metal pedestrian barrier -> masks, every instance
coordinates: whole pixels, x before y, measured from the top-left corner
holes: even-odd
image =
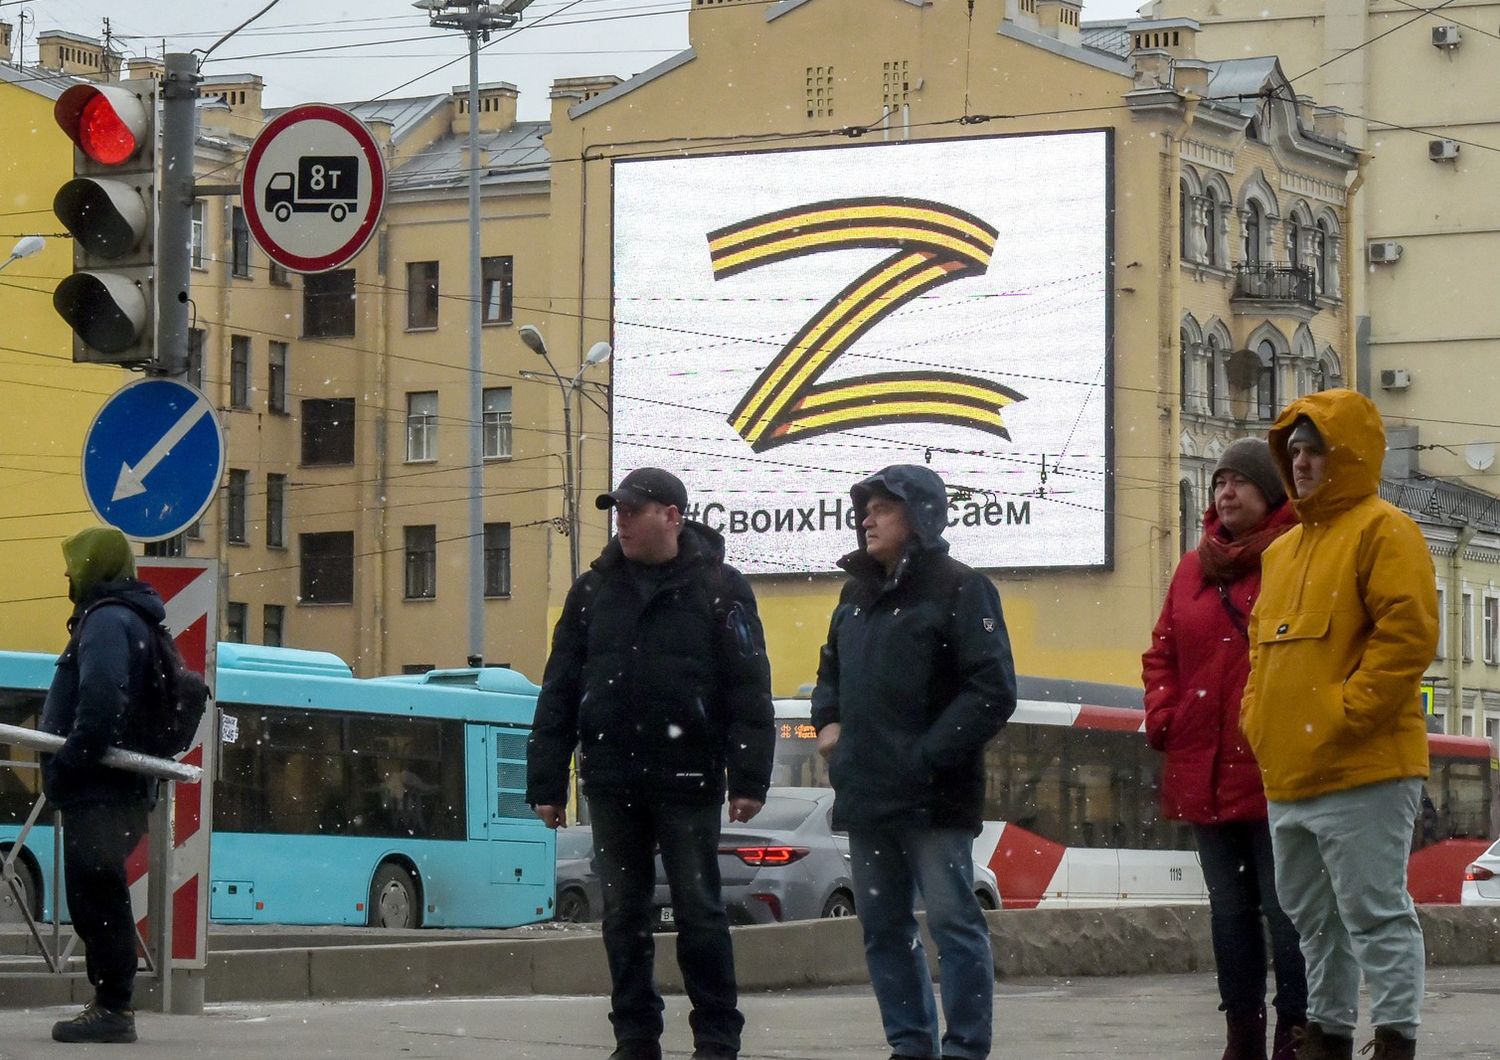
[[[149,867],[147,908],[148,938],[140,933],[138,909],[136,935],[145,960],[144,978],[159,980],[161,1010],[171,1011],[172,947],[172,917],[169,913],[174,847],[172,832],[175,782],[194,783],[201,779],[202,771],[196,767],[119,748],[110,748],[100,759],[104,765],[153,777],[165,782],[151,815],[148,848]],[[47,799],[40,792],[11,848],[0,859],[0,896],[9,895],[38,948],[41,967],[7,968],[0,962],[0,978],[34,977],[39,974],[76,978],[86,974],[79,965],[81,957],[74,954],[77,935],[63,936],[60,910],[62,893],[62,814],[52,809],[52,859],[50,916],[40,923],[20,873],[30,871],[25,864],[17,865],[31,833],[47,809]],[[53,754],[65,744],[63,737],[0,723],[0,744],[18,746]],[[7,768],[40,769],[36,762],[5,762]]]

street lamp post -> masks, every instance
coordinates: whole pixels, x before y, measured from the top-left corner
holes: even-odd
[[[462,30],[468,38],[469,64],[468,103],[468,219],[470,239],[469,342],[470,398],[469,504],[468,655],[471,665],[482,665],[485,643],[483,580],[483,433],[481,328],[482,324],[482,279],[479,190],[480,170],[478,148],[479,121],[478,92],[478,54],[481,40],[488,42],[492,29],[513,27],[532,0],[503,0],[499,3],[484,3],[479,0],[418,0],[412,6],[427,12],[432,27]]]
[[[565,381],[551,361],[544,338],[537,327],[527,324],[519,328],[519,336],[527,346],[544,359],[558,386],[562,398],[565,448],[564,459],[564,515],[568,531],[571,581],[576,581],[580,573],[580,560],[578,499],[574,460],[575,439],[572,422],[572,407],[574,396],[581,386],[583,376],[588,369],[609,359],[613,351],[608,342],[597,342],[588,350],[578,371],[571,380]]]

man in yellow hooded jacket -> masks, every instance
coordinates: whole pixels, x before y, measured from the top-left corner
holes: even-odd
[[[1349,390],[1329,390],[1296,400],[1281,413],[1268,440],[1301,522],[1264,553],[1262,591],[1249,622],[1251,673],[1244,695],[1240,724],[1259,762],[1268,800],[1279,899],[1301,935],[1309,986],[1308,1023],[1298,1060],[1343,1060],[1352,1056],[1361,971],[1369,989],[1377,1060],[1413,1058],[1424,979],[1424,940],[1406,884],[1407,854],[1429,758],[1418,684],[1437,647],[1438,615],[1433,564],[1418,526],[1377,493],[1386,440],[1379,414],[1370,399]]]

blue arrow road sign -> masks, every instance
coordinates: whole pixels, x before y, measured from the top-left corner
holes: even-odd
[[[84,490],[90,506],[102,521],[121,530],[127,537],[142,541],[162,540],[183,532],[205,512],[217,490],[224,466],[224,438],[211,404],[201,392],[187,384],[160,377],[132,381],[110,397],[95,417],[85,440],[82,464]]]

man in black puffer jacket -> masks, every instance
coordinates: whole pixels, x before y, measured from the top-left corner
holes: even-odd
[[[565,827],[569,759],[579,747],[579,770],[588,803],[604,900],[603,934],[613,983],[611,1020],[618,1046],[611,1060],[660,1060],[663,1002],[653,982],[652,904],[655,850],[659,847],[671,889],[677,933],[677,954],[690,1000],[696,1060],[730,1060],[737,1055],[744,1019],[739,1011],[731,943],[722,899],[717,854],[726,781],[731,821],[748,821],[760,810],[766,796],[775,744],[768,660],[754,598],[744,577],[723,562],[724,542],[716,532],[682,517],[688,499],[682,482],[662,469],[642,468],[628,474],[616,490],[597,499],[599,509],[615,508],[618,535],[568,593],[544,675],[528,751],[528,801],[550,827]]]
[[[135,930],[125,860],[147,830],[147,812],[155,797],[156,781],[142,775],[106,767],[98,759],[107,749],[120,745],[136,707],[151,690],[152,631],[143,614],[160,623],[166,611],[153,588],[137,580],[133,555],[125,537],[115,528],[96,527],[77,534],[62,545],[74,610],[68,624],[72,637],[61,656],[43,707],[40,730],[67,738],[57,754],[42,758],[44,794],[62,812],[64,869],[68,907],[74,929],[85,946],[87,973],[96,997],[77,1017],[55,1024],[52,1037],[57,1041],[120,1043],[136,1041],[132,996],[137,963]]]
[[[811,711],[836,795],[833,825],[849,833],[856,910],[863,929],[867,962],[893,1058],[924,1060],[939,1055],[977,1060],[990,1055],[994,973],[986,921],[974,894],[971,843],[980,828],[984,789],[983,748],[1016,709],[1014,665],[998,595],[989,579],[947,555],[947,494],[942,480],[927,467],[896,464],[853,487],[859,549],[839,561],[852,578],[844,587],[821,658]],[[946,1033],[941,1036],[928,967],[913,913],[919,892],[939,954]]]

